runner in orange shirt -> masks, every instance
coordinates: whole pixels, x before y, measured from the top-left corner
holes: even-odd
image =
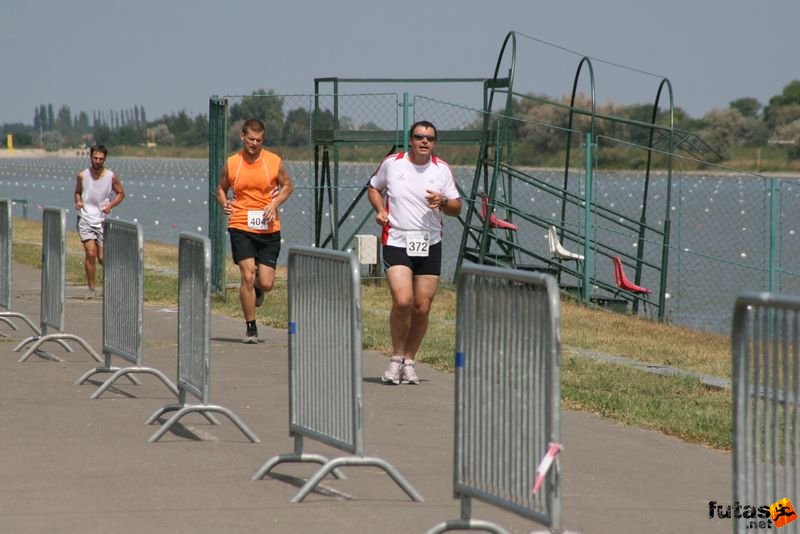
[[[243,124],[241,135],[243,149],[228,158],[222,169],[215,197],[228,218],[228,230],[230,237],[233,260],[239,267],[241,276],[240,291],[240,300],[246,324],[244,343],[258,343],[258,335],[255,318],[255,308],[263,303],[264,293],[271,290],[275,281],[276,265],[281,246],[279,207],[292,195],[293,183],[279,156],[264,149],[265,126],[260,120],[250,119]],[[233,199],[228,198],[228,190],[233,189]]]

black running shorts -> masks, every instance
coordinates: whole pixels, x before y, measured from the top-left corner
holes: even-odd
[[[281,247],[281,236],[280,231],[267,234],[249,232],[233,228],[229,228],[232,255],[234,263],[238,264],[239,261],[250,258],[255,258],[257,264],[275,268],[276,266]]]
[[[382,250],[384,269],[388,270],[391,266],[404,265],[410,268],[414,275],[431,275],[440,276],[441,270],[442,243],[440,242],[429,247],[429,255],[425,257],[408,256],[405,248],[403,247],[384,245]]]

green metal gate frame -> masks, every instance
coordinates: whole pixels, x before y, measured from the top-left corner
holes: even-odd
[[[342,96],[341,87],[356,84],[418,84],[481,83],[483,93],[482,125],[480,130],[440,130],[440,144],[476,144],[480,150],[471,187],[461,195],[467,200],[466,214],[458,218],[464,229],[456,269],[456,277],[464,259],[500,266],[520,267],[518,256],[534,258],[560,273],[564,271],[583,281],[580,301],[591,303],[590,289],[594,286],[614,293],[619,291],[611,282],[592,278],[588,266],[592,255],[608,256],[617,255],[634,268],[634,283],[640,284],[644,267],[654,270],[659,274],[658,297],[654,304],[659,319],[664,319],[669,253],[673,153],[679,150],[688,152],[711,149],[693,134],[675,129],[672,87],[667,77],[661,79],[652,107],[651,121],[647,122],[600,114],[596,111],[594,71],[591,58],[585,56],[578,62],[569,106],[514,91],[518,35],[528,37],[513,31],[508,33],[502,45],[492,78],[314,78],[314,112],[311,118],[312,141],[314,145],[314,244],[339,250],[347,248],[368,219],[368,214],[350,235],[341,235],[339,229],[366,192],[366,184],[349,206],[341,211],[339,200],[339,178],[340,150],[343,146],[359,144],[385,144],[392,153],[402,143],[403,151],[408,149],[407,131],[415,109],[406,92],[402,96],[402,124],[393,129],[377,130],[348,130],[340,128],[339,105]],[[569,205],[583,212],[583,220],[577,231],[570,231],[569,238],[583,246],[584,267],[571,270],[559,261],[523,248],[511,231],[499,235],[490,224],[490,218],[480,216],[476,209],[485,191],[490,205],[504,209],[507,221],[517,217],[545,229],[552,223],[531,211],[515,208],[513,201],[514,181],[536,185],[560,196],[561,210],[558,228],[559,239],[564,239],[566,210]],[[643,196],[639,217],[628,217],[596,201],[592,195],[597,147],[596,124],[599,119],[648,129],[648,146],[634,145],[647,151]],[[564,185],[554,187],[525,172],[512,161],[512,131],[514,98],[532,99],[568,110],[568,124],[562,128],[565,134]],[[210,99],[209,128],[209,231],[212,243],[212,286],[217,293],[225,290],[225,238],[224,217],[215,197],[219,172],[227,152],[227,99],[215,96]],[[648,223],[648,193],[650,186],[653,152],[660,152],[667,157],[667,187],[664,230]],[[592,236],[597,220],[624,221],[624,228],[637,235],[637,252],[633,255],[599,242]],[[571,140],[575,134],[580,135],[584,159],[584,196],[569,193]],[[591,104],[586,109],[576,105],[577,89],[584,68],[588,72]],[[318,128],[322,96],[333,98],[333,127]],[[645,261],[646,232],[657,236],[661,259],[657,263]],[[658,112],[663,94],[668,101],[667,124],[658,124]],[[574,118],[579,115],[590,117],[589,126],[584,131],[574,130]],[[330,228],[326,233],[323,223],[326,202],[328,207]],[[642,296],[622,295],[632,302],[635,312]],[[501,113],[492,111],[496,100],[504,106]],[[499,72],[505,59],[511,64],[506,72]]]
[[[330,246],[338,250],[346,249],[369,218],[363,218],[352,233],[344,236],[340,235],[339,228],[367,192],[367,184],[363,188],[341,215],[338,199],[340,150],[344,145],[367,144],[382,144],[390,147],[387,156],[402,146],[403,151],[408,151],[408,130],[413,122],[412,118],[414,107],[407,92],[402,93],[402,103],[397,103],[402,111],[402,123],[393,130],[344,130],[339,128],[339,98],[346,95],[340,92],[341,85],[360,84],[427,84],[480,83],[485,90],[487,80],[483,78],[351,78],[325,77],[315,79],[315,118],[320,114],[319,96],[325,94],[333,97],[333,110],[334,120],[333,129],[316,128],[316,119],[312,130],[315,164],[315,245],[322,248]],[[477,144],[481,142],[481,130],[447,130],[439,129],[439,145]],[[323,204],[327,196],[331,220],[335,222],[326,236],[322,231]],[[326,84],[330,84],[330,91],[325,93]]]
[[[519,267],[517,256],[533,257],[559,273],[566,271],[582,280],[581,300],[588,305],[591,299],[590,291],[593,286],[613,292],[619,291],[615,286],[605,281],[591,278],[589,268],[592,254],[621,256],[625,262],[633,263],[635,283],[640,285],[643,267],[650,267],[659,273],[659,288],[657,302],[651,302],[657,309],[658,319],[664,319],[669,254],[671,190],[672,186],[673,153],[680,149],[687,151],[710,148],[692,133],[678,130],[674,124],[674,104],[671,84],[667,78],[662,79],[652,106],[651,122],[645,122],[596,113],[594,68],[591,59],[585,56],[579,61],[573,82],[570,104],[566,105],[513,91],[517,57],[517,35],[528,37],[513,30],[507,34],[500,51],[492,79],[487,82],[489,93],[486,99],[481,150],[472,185],[456,273],[465,259],[506,267]],[[517,245],[512,231],[499,236],[489,224],[489,216],[474,223],[477,214],[475,206],[479,201],[481,184],[488,197],[489,205],[504,208],[508,222],[516,216],[547,229],[548,222],[533,213],[521,211],[513,206],[513,181],[518,179],[547,188],[552,188],[516,167],[512,160],[512,144],[513,102],[514,98],[537,100],[544,104],[567,109],[568,122],[565,128],[565,156],[563,185],[560,190],[561,200],[559,239],[563,239],[565,232],[565,213],[568,205],[577,206],[584,212],[582,235],[578,231],[570,234],[571,239],[582,244],[584,260],[582,272],[569,269],[558,260],[537,255]],[[645,128],[649,131],[647,154],[642,205],[637,221],[597,202],[592,196],[593,176],[596,166],[596,123],[598,119]],[[666,138],[667,178],[664,231],[647,223],[647,201],[652,169],[652,158],[657,142]],[[591,239],[594,218],[609,220],[621,220],[638,235],[637,254],[633,256]],[[583,139],[582,148],[585,152],[585,198],[569,194],[571,135],[578,133]],[[660,263],[646,263],[644,256],[646,231],[660,237]],[[591,103],[588,110],[577,106],[578,86],[584,66],[588,71]],[[668,98],[668,125],[657,124],[659,105],[665,91]],[[581,132],[573,129],[575,115],[589,116],[589,128]],[[500,100],[504,94],[505,99],[502,113],[492,113],[495,98]],[[638,308],[640,297],[625,295],[632,303],[635,312]],[[505,58],[510,66],[506,72],[500,72]],[[492,253],[492,248],[499,249],[500,253]]]

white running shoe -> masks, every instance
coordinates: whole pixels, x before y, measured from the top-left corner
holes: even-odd
[[[385,384],[391,384],[396,385],[400,384],[401,378],[401,372],[403,368],[403,360],[402,356],[392,356],[390,359],[389,366],[382,376],[381,381]]]
[[[413,360],[407,360],[403,363],[402,372],[402,376],[401,383],[405,384],[420,385],[420,380],[416,373],[415,368],[415,364]]]

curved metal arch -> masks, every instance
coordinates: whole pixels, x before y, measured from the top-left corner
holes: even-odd
[[[591,111],[590,130],[591,138],[595,140],[596,107],[595,84],[594,70],[590,57],[584,56],[580,61],[577,67],[573,83],[569,111],[567,129],[566,133],[565,162],[562,195],[562,199],[559,232],[559,239],[563,239],[563,229],[566,217],[566,193],[568,190],[570,158],[571,154],[571,138],[576,97],[578,84],[583,66],[587,65],[589,71]],[[588,228],[586,238],[588,240]]]
[[[595,81],[593,65],[590,58],[586,56],[583,56],[578,65],[573,83],[570,105],[570,111],[568,127],[571,129],[578,84],[583,65],[586,64],[589,70],[590,86],[591,114],[591,129],[590,131],[593,139],[595,136],[596,100],[595,91]]]
[[[662,93],[666,87],[669,100],[669,125],[667,158],[667,182],[665,198],[665,209],[664,232],[662,242],[662,253],[659,289],[659,319],[663,319],[665,314],[666,289],[669,253],[671,219],[672,167],[672,160],[674,136],[674,95],[671,82],[665,76],[659,84],[651,115],[651,124],[655,126],[658,115],[658,111]],[[639,284],[641,280],[642,262],[644,251],[644,232],[646,224],[647,202],[651,169],[653,142],[655,128],[651,128],[649,136],[647,162],[637,250],[637,267],[635,273],[635,283]]]
[[[487,103],[485,110],[490,111],[493,103],[494,93],[497,86],[499,72],[507,45],[511,42],[511,64],[508,77],[508,90],[505,109],[507,114],[510,110],[512,102],[513,85],[516,66],[516,55],[517,47],[515,31],[510,31],[506,36],[501,47],[493,74],[491,91]]]
[[[501,87],[507,87],[504,115],[509,116],[514,102],[512,96],[516,62],[517,40],[515,31],[509,31],[503,41],[496,63],[492,78],[484,82],[483,122],[482,126],[483,134],[469,199],[477,199],[479,184],[483,183],[483,191],[493,199],[496,187],[496,180],[499,167],[496,163],[499,159],[501,151],[500,146],[508,136],[503,134],[498,130],[497,135],[492,136],[490,132],[490,121],[495,92]],[[485,218],[481,230],[479,247],[480,251],[479,255],[481,262],[488,247],[489,217]],[[469,238],[469,231],[463,231],[459,257],[457,261],[455,275],[457,278],[463,259],[463,252]],[[495,140],[495,154],[493,159],[495,164],[492,172],[491,187],[487,162],[489,158],[489,145],[493,136]],[[511,56],[507,79],[502,78],[500,72],[506,52],[509,47]],[[465,220],[467,224],[475,217],[476,210],[473,202],[468,202]],[[503,127],[505,122],[502,118],[497,125]]]
[[[505,38],[501,47],[491,81],[491,85],[485,108],[484,133],[483,139],[489,141],[489,122],[495,93],[501,85],[506,85],[506,99],[502,118],[500,119],[495,142],[495,160],[501,159],[501,146],[505,143],[510,143],[510,138],[507,134],[506,117],[512,117],[513,101],[513,87],[516,68],[517,40],[515,31],[509,31]],[[509,42],[511,46],[510,66],[505,84],[501,83],[503,78],[499,77],[501,67]],[[490,195],[490,199],[494,200],[494,190],[489,191],[486,182],[489,176],[484,176],[484,191]],[[481,147],[481,154],[487,157],[488,142]],[[476,170],[476,182],[478,178],[479,170]],[[495,167],[495,173],[497,173],[497,167]]]

